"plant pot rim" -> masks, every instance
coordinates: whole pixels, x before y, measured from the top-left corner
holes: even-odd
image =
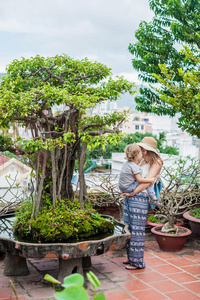
[[[163,226],[165,225],[160,223],[156,223],[150,222],[147,218],[147,222],[146,223],[151,226],[154,227]],[[182,226],[184,225],[184,221],[180,219],[177,219],[177,221],[178,223],[174,225],[181,227],[179,226]]]
[[[186,211],[183,215],[184,218],[190,221],[197,222],[195,223],[200,223],[200,219],[192,216],[190,215],[190,211]]]
[[[156,226],[152,228],[151,231],[153,233],[156,235],[158,235],[168,237],[174,238],[188,236],[193,232],[189,229],[184,227],[178,226],[179,228],[184,230],[185,232],[186,233],[178,234],[174,234],[166,233],[158,231],[159,230],[164,226]]]

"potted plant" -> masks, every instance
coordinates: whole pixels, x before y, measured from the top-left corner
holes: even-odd
[[[159,212],[154,214],[149,214],[147,218],[147,225],[151,226],[151,228],[157,226],[162,226],[166,223],[168,222],[168,217],[162,214],[159,214]],[[184,221],[180,219],[175,218],[175,222],[174,222],[176,226],[184,226]]]
[[[188,208],[198,203],[200,194],[199,187],[198,183],[199,183],[200,168],[196,159],[189,157],[185,158],[187,159],[180,158],[175,161],[173,166],[167,167],[163,167],[162,176],[163,180],[163,185],[160,196],[161,201],[163,205],[159,209],[159,214],[165,216],[168,221],[164,225],[153,227],[150,231],[155,234],[156,239],[161,249],[165,251],[178,251],[182,249],[187,239],[187,236],[191,234],[191,231],[187,228],[180,226],[175,225],[175,220],[178,215],[182,215]]]
[[[33,170],[31,177],[32,192],[28,201],[22,208],[16,221],[15,226],[18,234],[33,236],[37,233],[36,241],[41,242],[40,238],[42,234],[50,240],[52,235],[54,242],[60,241],[62,233],[66,236],[75,230],[70,224],[71,217],[66,214],[67,210],[75,216],[76,212],[76,204],[72,206],[75,198],[72,182],[73,175],[77,166],[79,178],[78,205],[80,218],[73,221],[82,227],[83,223],[82,234],[91,231],[95,233],[97,222],[101,228],[101,222],[105,222],[98,217],[93,218],[95,226],[84,222],[84,215],[88,214],[86,206],[88,199],[84,173],[84,167],[85,155],[88,148],[93,148],[121,140],[119,126],[126,117],[126,112],[122,113],[113,112],[105,116],[91,115],[87,112],[106,100],[114,101],[124,93],[134,94],[136,89],[134,84],[120,77],[114,80],[110,69],[101,63],[91,62],[86,58],[82,60],[75,60],[64,54],[45,58],[38,55],[28,59],[14,60],[7,68],[5,76],[1,78],[0,87],[0,128],[8,128],[15,123],[29,132],[29,138],[18,137],[14,141],[8,136],[0,136],[0,145],[1,151],[9,151],[20,156],[25,156]],[[69,220],[69,226],[61,220]],[[93,216],[94,212],[92,211],[88,213]],[[44,219],[49,222],[39,222]]]
[[[197,237],[200,238],[200,207],[192,207],[194,208],[190,208],[190,210],[185,212],[183,215],[184,218],[188,220],[193,234]]]

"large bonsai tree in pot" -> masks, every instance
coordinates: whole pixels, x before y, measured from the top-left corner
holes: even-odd
[[[161,248],[163,250],[170,251],[174,250],[171,247],[173,243],[168,241],[170,235],[178,240],[178,236],[184,235],[184,239],[186,242],[186,237],[184,231],[188,231],[188,229],[184,229],[183,227],[175,225],[175,221],[178,216],[183,214],[188,208],[193,206],[200,201],[199,180],[200,182],[200,167],[197,160],[188,156],[186,159],[180,158],[175,161],[174,164],[169,167],[163,167],[163,171],[162,175],[163,181],[163,185],[160,196],[163,205],[158,210],[155,216],[161,219],[165,219],[166,223],[162,226],[158,226],[151,229],[154,234],[158,234],[160,236],[164,235],[164,239],[163,237],[162,242],[167,241],[166,250],[162,244]],[[179,246],[177,249],[178,250],[182,249]],[[191,232],[188,232],[189,235]],[[159,242],[157,238],[158,244]]]
[[[0,128],[8,128],[11,123],[25,128],[32,136],[28,139],[19,137],[14,141],[8,136],[0,136],[0,151],[8,150],[19,155],[27,156],[29,163],[33,169],[34,189],[31,204],[28,209],[29,215],[24,219],[29,220],[29,230],[34,224],[30,222],[39,216],[42,210],[46,209],[46,217],[50,206],[54,213],[58,207],[58,216],[61,212],[59,210],[61,206],[65,207],[64,199],[73,203],[75,198],[71,182],[76,165],[78,165],[79,179],[79,198],[75,208],[85,209],[85,203],[87,199],[87,193],[84,176],[84,160],[86,149],[108,143],[112,143],[120,139],[119,126],[125,118],[125,113],[120,114],[115,111],[105,116],[96,115],[90,116],[88,111],[107,100],[114,101],[122,94],[128,92],[133,94],[135,89],[134,85],[121,77],[114,80],[110,69],[104,65],[96,62],[91,62],[86,59],[80,60],[75,60],[64,54],[45,58],[38,55],[29,59],[14,60],[8,67],[6,73],[0,84]],[[21,224],[19,221],[18,228],[19,233]]]

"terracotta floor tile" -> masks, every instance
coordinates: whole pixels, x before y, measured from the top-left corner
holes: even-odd
[[[144,251],[144,259],[145,259],[149,257],[155,257],[153,253],[150,253],[146,251]]]
[[[137,274],[134,276],[141,280],[145,282],[146,283],[156,282],[166,280],[166,277],[157,272],[149,272],[147,273]]]
[[[190,255],[189,254],[184,256],[184,257],[193,261],[199,260],[200,258],[200,253],[195,251],[195,252]]]
[[[127,273],[128,272],[131,274],[145,273],[153,271],[151,267],[146,266],[146,267],[142,269],[130,270],[125,269]]]
[[[144,290],[149,289],[149,286],[146,284],[139,280],[134,280],[132,281],[120,283],[119,284],[122,288],[129,292],[132,291],[140,290]]]
[[[17,299],[21,300],[27,300],[31,299],[27,296],[19,296],[21,297]],[[1,300],[16,300],[16,297],[11,297],[13,298],[7,297],[9,298],[4,298]],[[0,297],[0,299],[1,299],[1,298]]]
[[[169,299],[176,300],[199,300],[199,296],[192,293],[189,291],[185,290],[183,291],[179,291],[171,293],[168,293],[167,296],[171,298]]]
[[[114,282],[131,281],[129,280],[137,279],[136,276],[136,275],[128,273],[130,272],[124,271],[115,271],[109,279],[113,281]]]
[[[105,292],[104,295],[105,293],[106,300],[124,300],[133,299],[130,295],[123,291],[119,289],[115,290],[117,289],[114,290]]]
[[[150,257],[145,259],[145,264],[149,266],[163,265],[167,264],[167,262],[159,258],[155,257]]]
[[[125,264],[124,266],[123,261],[124,261],[128,258],[124,257],[115,257],[117,258],[113,258],[112,261],[118,264],[120,264],[120,265],[125,267]]]
[[[157,256],[161,258],[166,260],[170,259],[177,258],[177,255],[175,253],[171,252],[165,252],[163,251],[159,253],[156,253],[156,257]]]
[[[174,280],[176,282],[181,284],[184,283],[196,281],[199,280],[196,277],[185,272],[180,272],[182,273],[174,274],[169,274],[166,276],[170,279]]]
[[[100,291],[104,292],[108,290],[113,290],[116,286],[117,285],[113,282],[108,281],[108,279],[106,278],[102,279],[101,279],[100,283],[100,287],[96,290],[98,291]],[[91,290],[93,290],[93,288],[91,284],[89,282],[88,286],[90,285]]]
[[[190,274],[195,275],[200,275],[200,264],[195,265],[182,267],[183,270],[190,273]]]
[[[108,251],[104,254],[103,255],[103,256],[111,258],[120,257],[124,257],[122,256],[126,257],[127,256],[126,251],[126,249],[123,249],[121,250]]]
[[[0,277],[0,287],[9,287],[10,286],[10,282],[8,277]]]
[[[0,292],[0,299],[5,299],[15,297],[15,295],[11,287],[10,288],[6,287],[1,287]]]
[[[53,297],[55,293],[56,292],[52,289],[49,289],[45,288],[47,289],[37,288],[39,289],[33,289],[29,290],[29,293],[31,297],[35,300],[38,299],[36,300],[48,299],[48,297]]]
[[[184,286],[188,289],[195,293],[200,294],[200,281],[196,281],[198,282],[185,283]]]
[[[132,295],[138,300],[165,300],[166,298],[167,297],[163,295],[157,291],[153,289],[147,289],[149,290],[145,290],[145,294],[144,291],[139,291],[131,292],[131,296]]]
[[[157,282],[153,282],[152,281],[151,286],[154,288],[163,293],[167,293],[168,292],[184,290],[184,288],[170,280],[166,280],[164,281]]]
[[[173,273],[177,273],[181,272],[181,270],[174,266],[170,265],[165,265],[161,266],[152,266],[152,268],[156,271],[166,275],[167,274]]]
[[[94,264],[98,264],[109,263],[108,259],[107,259],[104,257],[100,255],[98,256],[93,256],[91,259],[92,266]]]
[[[184,266],[186,266],[193,265],[194,263],[194,262],[186,258],[174,258],[172,259],[168,259],[168,262],[172,264],[181,268]]]
[[[118,271],[122,270],[122,268],[113,263],[108,263],[106,264],[101,264],[93,266],[100,272],[103,273],[109,272]]]

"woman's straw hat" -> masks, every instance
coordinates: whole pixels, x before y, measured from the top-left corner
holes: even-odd
[[[159,154],[159,150],[155,147],[157,147],[157,141],[152,137],[144,137],[140,143],[137,143],[139,146],[149,151],[151,151],[157,154]]]

